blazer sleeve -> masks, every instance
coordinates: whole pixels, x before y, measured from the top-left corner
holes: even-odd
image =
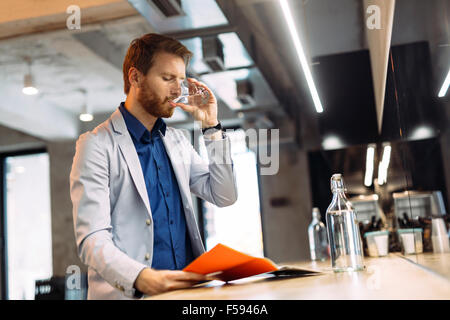
[[[205,143],[207,151],[209,163],[206,163],[193,148],[190,142],[187,141],[190,149],[191,158],[190,179],[190,188],[192,192],[199,197],[219,207],[223,207],[231,205],[237,201],[237,189],[235,176],[231,157],[230,142],[229,138],[225,136],[225,138],[218,140],[212,140],[205,138]]]
[[[135,296],[134,282],[141,271],[147,266],[131,258],[115,246],[113,242],[110,207],[109,188],[109,164],[104,145],[98,142],[98,136],[92,133],[86,133],[79,138],[76,144],[76,150],[70,175],[70,194],[73,206],[73,217],[75,234],[79,257],[83,263],[97,271],[110,285],[124,292],[126,296],[131,297]]]

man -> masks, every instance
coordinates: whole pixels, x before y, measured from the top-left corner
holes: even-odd
[[[112,115],[109,119],[90,132],[82,134],[78,139],[70,177],[70,185],[76,241],[80,258],[88,267],[88,299],[131,299],[161,293],[173,289],[189,287],[208,278],[203,275],[180,271],[204,251],[193,211],[191,192],[203,199],[221,207],[233,204],[237,198],[236,186],[230,154],[229,140],[222,131],[217,116],[217,102],[212,91],[204,84],[192,79],[187,80],[208,91],[209,97],[204,104],[197,106],[171,102],[181,93],[180,84],[185,77],[185,70],[192,53],[175,39],[156,34],[148,34],[132,41],[123,63],[124,88],[127,98]],[[203,161],[180,130],[167,127],[163,119],[171,117],[177,106],[193,115],[196,120],[201,122],[208,153],[209,165]]]

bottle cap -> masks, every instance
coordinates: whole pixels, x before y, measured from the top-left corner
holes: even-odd
[[[312,215],[313,217],[317,217],[319,220],[320,218],[321,217],[319,208],[315,207],[314,207],[312,211]]]
[[[344,190],[345,192],[345,187],[344,182],[342,176],[342,174],[333,174],[333,175],[331,178],[331,183],[330,181],[331,189],[332,191],[337,190]]]

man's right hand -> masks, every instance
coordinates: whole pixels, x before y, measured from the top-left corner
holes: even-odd
[[[149,268],[144,268],[139,274],[135,282],[134,287],[141,292],[147,295],[153,295],[177,289],[187,288],[192,286],[201,281],[212,280],[207,278],[207,276],[200,274],[175,270],[177,271],[167,270],[157,270]]]

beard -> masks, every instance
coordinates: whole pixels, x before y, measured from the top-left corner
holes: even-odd
[[[137,101],[139,102],[146,112],[155,117],[168,118],[172,116],[174,112],[175,107],[170,106],[167,102],[171,100],[171,98],[166,98],[163,100],[159,99],[155,92],[150,88],[146,82],[144,82],[143,86],[139,92],[137,96]]]

